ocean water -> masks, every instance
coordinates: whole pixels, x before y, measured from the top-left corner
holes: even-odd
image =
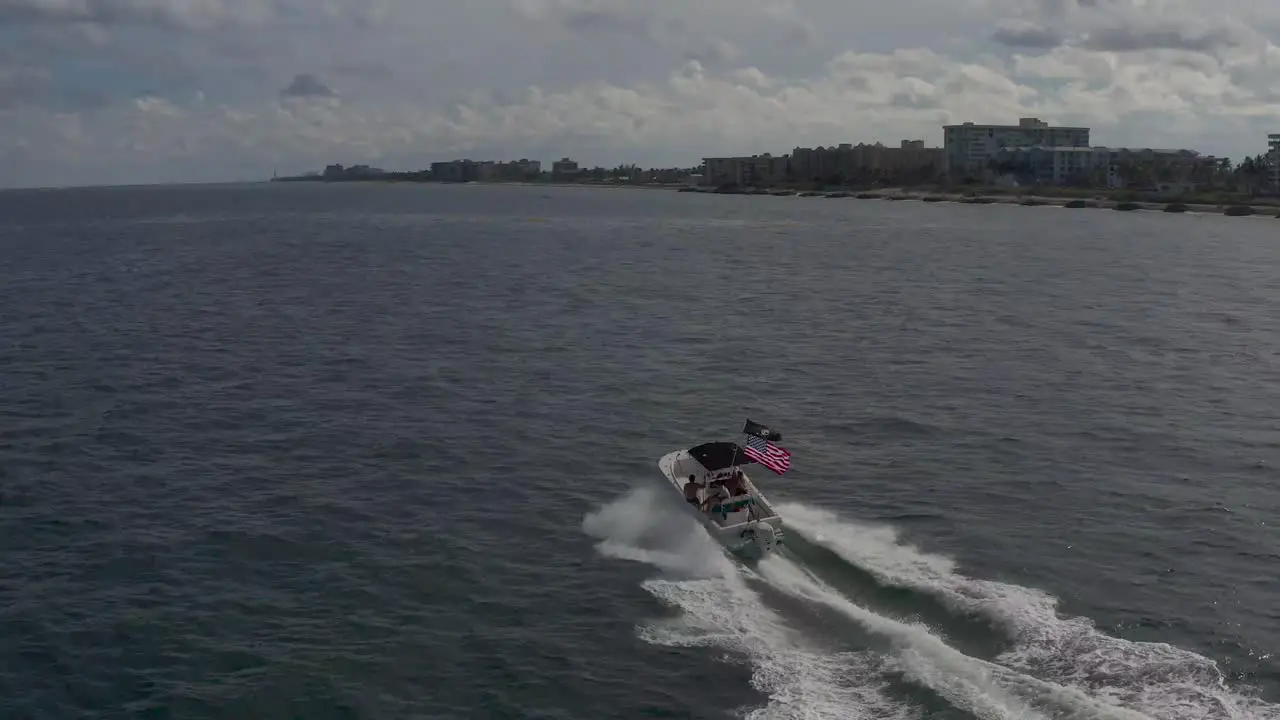
[[[0,203],[0,718],[34,718],[844,718],[1255,720],[1280,718],[1280,244],[1276,219],[565,188],[293,185],[6,191]],[[746,417],[781,429],[795,465],[785,476],[754,474],[788,522],[787,553],[748,568],[729,561],[681,509],[655,469],[661,454],[711,439],[734,439]]]

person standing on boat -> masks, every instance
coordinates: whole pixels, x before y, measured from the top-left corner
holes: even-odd
[[[691,474],[688,479],[687,483],[683,487],[685,499],[694,506],[700,505],[698,491],[700,487],[696,480],[696,476]]]

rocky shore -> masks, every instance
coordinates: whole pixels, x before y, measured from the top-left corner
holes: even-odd
[[[1154,211],[1176,213],[1190,212],[1220,214],[1231,216],[1249,216],[1256,215],[1280,217],[1280,207],[1268,201],[1249,204],[1219,204],[1145,201],[1140,202],[1095,198],[1058,197],[1022,194],[994,194],[928,193],[902,189],[889,189],[870,192],[835,191],[800,191],[785,189],[724,190],[684,187],[678,191],[719,194],[762,195],[780,197],[849,198],[865,200],[939,202],[966,204],[1007,204],[1027,206],[1055,206],[1073,209],[1082,208],[1108,209],[1119,211]]]

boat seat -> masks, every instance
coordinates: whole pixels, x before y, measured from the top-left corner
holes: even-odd
[[[758,503],[751,495],[735,496],[721,505],[712,505],[711,510],[711,516],[722,526],[730,526],[749,521],[751,517],[749,506],[759,507]],[[728,513],[723,513],[722,508],[730,509]]]
[[[720,508],[724,507],[731,512],[745,512],[748,505],[758,505],[757,501],[750,495],[743,495],[733,497],[720,504],[712,505],[711,510],[714,513],[723,511]]]

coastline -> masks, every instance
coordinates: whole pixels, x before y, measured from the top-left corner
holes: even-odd
[[[1220,214],[1230,216],[1247,216],[1280,217],[1280,205],[1275,198],[1240,198],[1228,203],[1196,202],[1193,198],[1182,201],[1175,198],[1156,200],[1121,200],[1097,195],[1090,197],[999,192],[987,193],[928,192],[903,188],[892,188],[865,192],[843,191],[800,191],[789,189],[724,190],[697,187],[685,187],[679,191],[708,194],[731,194],[778,197],[849,198],[864,200],[907,201],[985,205],[999,204],[1009,205],[1060,207],[1070,209],[1108,209],[1116,211],[1146,211],[1151,212]]]
[[[508,186],[556,188],[592,188],[615,189],[671,190],[683,189],[690,186],[682,184],[636,183],[597,181],[582,181],[578,182],[554,181],[487,180],[483,181],[461,182],[409,179],[394,177],[380,177],[327,179],[318,177],[278,177],[269,179],[265,182],[276,184],[356,184],[379,185],[438,185],[459,187],[476,186]]]
[[[382,177],[327,180],[316,177],[296,178],[275,178],[274,182],[301,182],[383,184],[436,184],[460,186],[486,186],[497,185],[526,187],[658,190],[704,194],[873,200],[989,205],[993,204],[1059,207],[1070,209],[1107,209],[1117,211],[1217,214],[1232,216],[1268,216],[1280,218],[1280,198],[1263,197],[1225,196],[1207,202],[1197,197],[1155,199],[1121,191],[1118,195],[1136,198],[1121,199],[1087,191],[1065,192],[1061,194],[1024,193],[1002,189],[975,190],[964,192],[903,188],[885,188],[867,191],[843,190],[807,190],[791,188],[721,189],[691,185],[595,181],[566,182],[490,181],[458,183]]]

